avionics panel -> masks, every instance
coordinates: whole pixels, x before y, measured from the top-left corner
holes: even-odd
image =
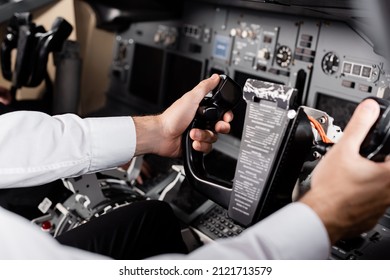
[[[386,70],[386,62],[382,57],[374,53],[371,44],[365,37],[346,24],[341,22],[324,22],[321,26],[316,58],[314,62],[311,83],[305,101],[307,105],[318,108],[325,111],[335,119],[335,123],[343,129],[348,121],[358,103],[364,98],[370,96],[375,96],[389,98],[389,89],[388,91],[389,79]]]
[[[179,34],[178,22],[171,22],[158,22],[134,24],[130,29],[117,36],[113,63],[111,68],[110,81],[110,87],[108,93],[108,97],[111,105],[117,103],[127,107],[131,113],[153,113],[160,112],[186,92],[194,87],[204,76],[204,60],[190,55],[185,52],[181,52],[177,49],[179,45],[178,41],[180,37]]]
[[[362,98],[372,95],[390,98],[385,60],[373,52],[372,46],[365,36],[347,24],[342,22],[268,12],[215,5],[199,2],[185,1],[181,19],[177,20],[140,23],[133,23],[129,29],[118,35],[116,45],[111,75],[111,87],[116,89],[109,91],[109,98],[140,113],[157,112],[162,110],[204,78],[214,73],[227,74],[242,85],[247,78],[255,78],[297,88],[298,94],[298,103],[322,109],[335,118],[335,124],[346,124],[354,107]],[[222,137],[232,143],[234,147],[229,146],[228,150],[235,149],[240,138],[240,111],[242,107],[235,114],[237,124],[233,123],[233,137]]]

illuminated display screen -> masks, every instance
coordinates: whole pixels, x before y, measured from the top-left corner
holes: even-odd
[[[213,52],[213,57],[225,60],[228,60],[229,58],[230,51],[231,47],[231,38],[226,36],[218,35],[217,34],[215,41]]]

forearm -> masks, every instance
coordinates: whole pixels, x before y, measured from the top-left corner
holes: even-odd
[[[339,216],[338,213],[342,213],[343,209],[334,209],[334,206],[329,205],[329,201],[323,201],[321,197],[317,198],[315,193],[310,192],[301,199],[300,201],[305,204],[312,209],[317,214],[324,225],[328,234],[331,244],[333,244],[343,236],[343,235],[348,229],[341,224],[339,222],[337,218]],[[322,203],[318,203],[318,201],[322,201]]]
[[[141,117],[133,117],[136,133],[136,143],[137,143],[135,152],[135,156],[146,154],[158,154],[158,147],[162,140],[160,131],[161,125],[159,122],[159,116],[143,116]]]

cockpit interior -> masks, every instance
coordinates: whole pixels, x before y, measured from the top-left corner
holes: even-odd
[[[372,96],[390,100],[390,74],[388,64],[390,36],[386,35],[386,16],[374,16],[384,12],[385,1],[317,0],[139,0],[135,1],[79,0],[0,0],[0,33],[2,74],[0,84],[9,89],[16,101],[12,104],[12,110],[37,110],[50,114],[74,113],[84,117],[95,117],[158,114],[205,78],[215,74],[228,76],[242,88],[248,88],[247,79],[279,85],[283,90],[294,90],[295,103],[316,116],[330,137],[338,138],[360,101]],[[190,251],[216,240],[238,236],[254,223],[303,194],[310,186],[310,173],[322,155],[317,151],[312,152],[311,161],[294,165],[300,156],[292,148],[287,159],[282,157],[284,163],[272,169],[275,174],[280,169],[290,175],[269,183],[276,191],[271,197],[274,207],[257,208],[257,204],[265,201],[255,201],[257,212],[248,221],[232,208],[233,196],[240,196],[239,191],[229,189],[238,176],[236,171],[245,165],[242,161],[243,140],[248,119],[247,110],[249,103],[242,100],[233,108],[234,117],[229,135],[220,135],[211,152],[202,159],[203,167],[211,177],[229,182],[222,193],[228,197],[222,200],[220,192],[194,186],[194,176],[189,176],[185,158],[169,159],[151,155],[138,156],[127,166],[73,178],[64,178],[46,185],[23,189],[5,189],[0,191],[0,206],[23,216],[54,236],[61,234],[115,209],[139,200],[161,200],[169,203],[182,226],[182,235]],[[390,259],[390,208],[372,230],[350,239],[340,240],[331,249],[331,259]],[[33,44],[43,51],[36,53],[31,52]],[[288,179],[288,190],[278,187]]]

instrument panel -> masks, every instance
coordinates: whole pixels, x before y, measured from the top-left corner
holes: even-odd
[[[128,30],[118,34],[111,72],[111,84],[108,97],[138,112],[144,113],[161,111],[204,78],[214,73],[227,74],[243,86],[247,78],[254,78],[294,87],[298,90],[299,103],[326,111],[335,118],[335,123],[343,128],[357,103],[365,97],[372,96],[390,98],[389,81],[384,58],[375,53],[369,40],[347,23],[316,18],[294,16],[269,12],[232,8],[196,2],[185,2],[182,16],[179,20],[138,23],[132,24]],[[149,78],[141,80],[142,75]]]

